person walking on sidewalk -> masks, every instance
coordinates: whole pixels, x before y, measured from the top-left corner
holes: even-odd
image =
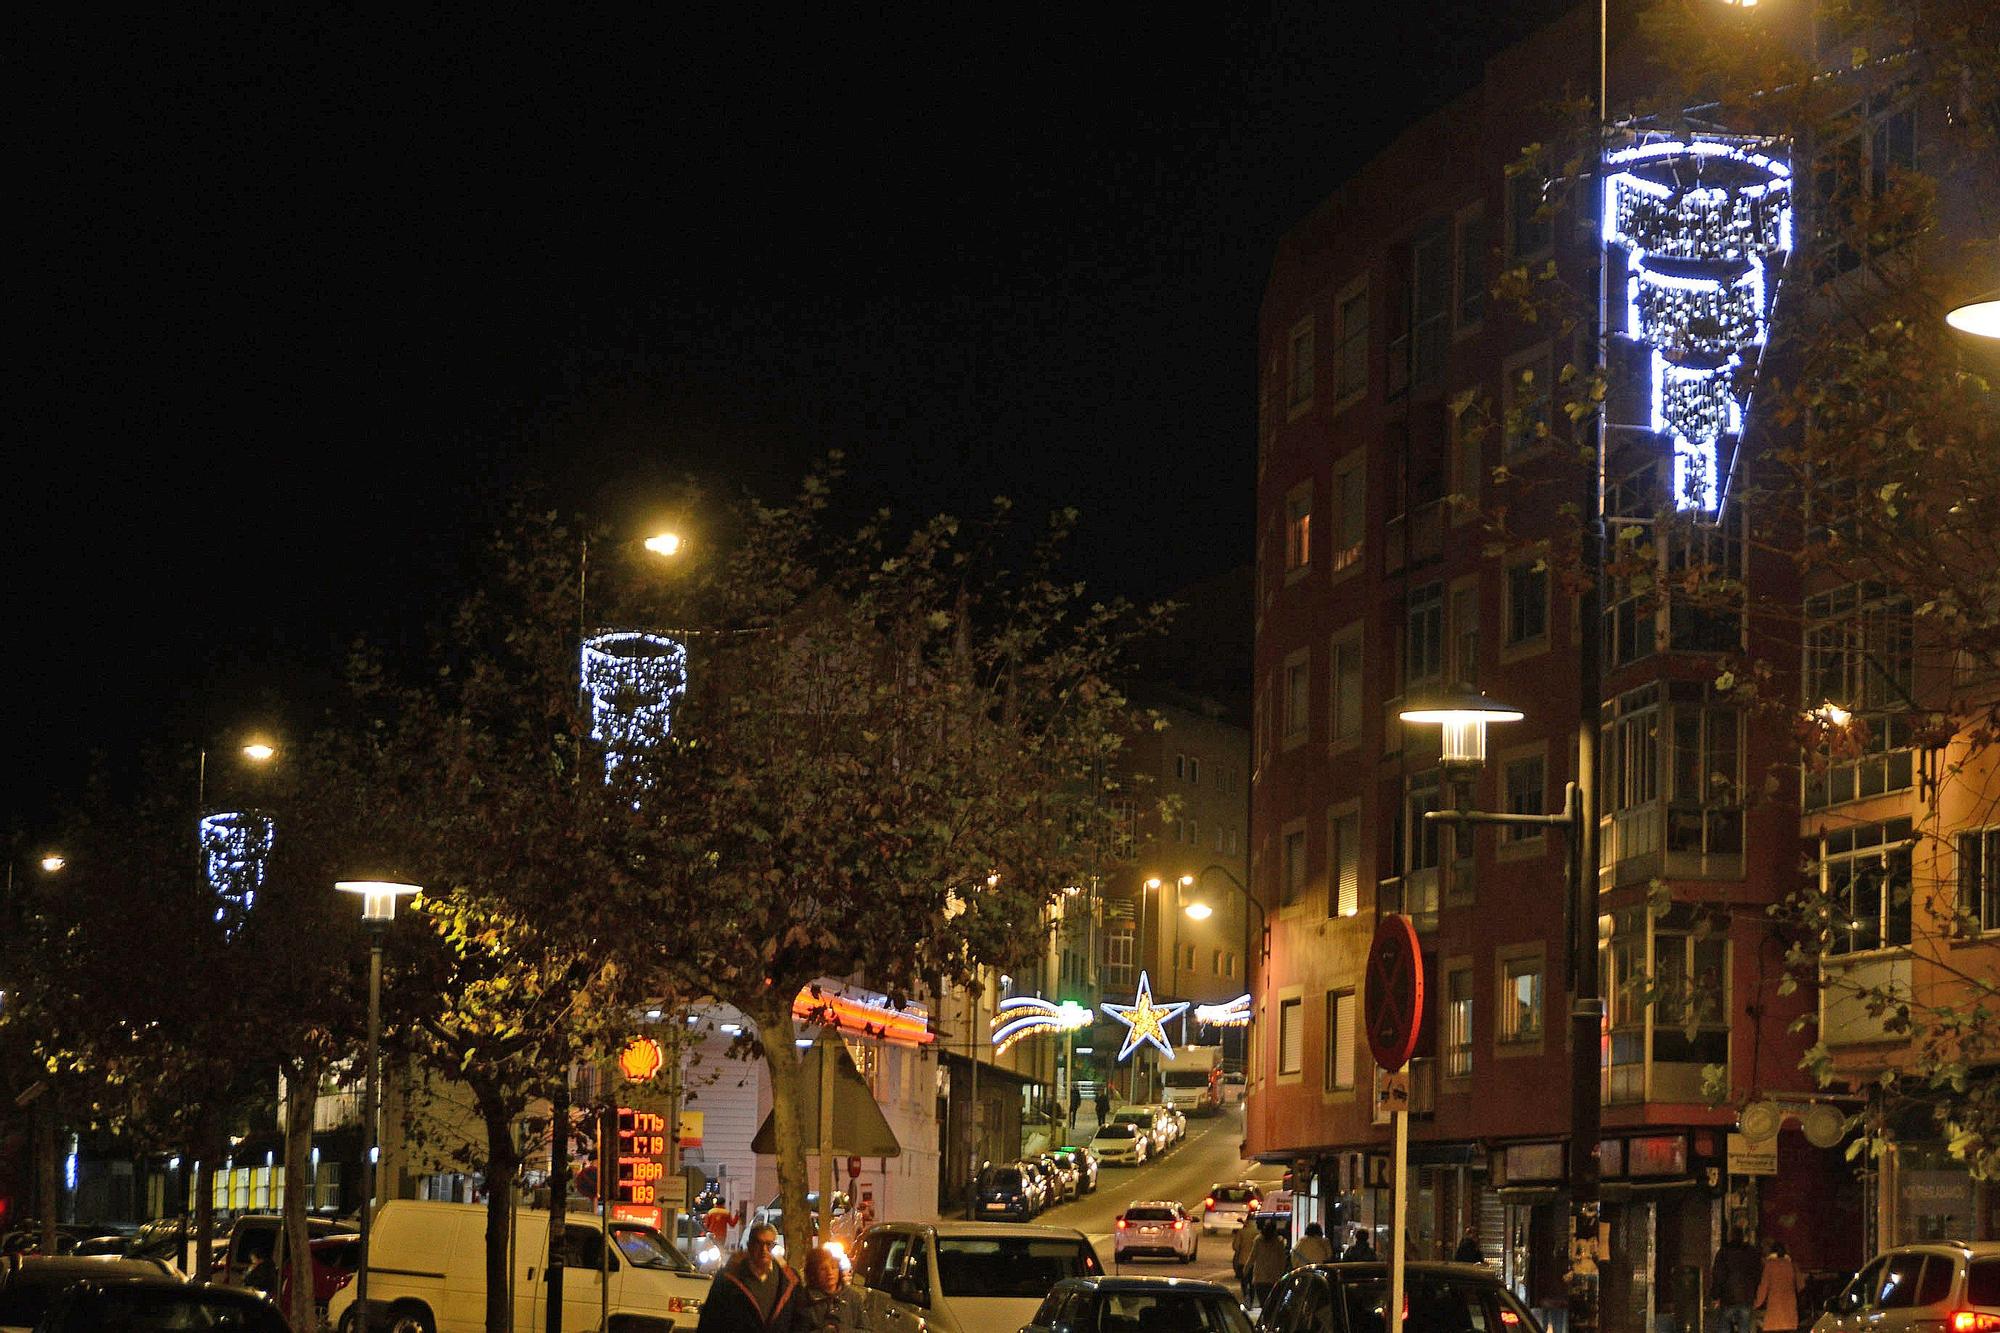
[[[1304,1234],[1293,1248],[1291,1258],[1293,1267],[1330,1262],[1334,1256],[1333,1247],[1324,1235],[1320,1223],[1307,1223]]]
[[[1755,1300],[1761,1274],[1759,1258],[1754,1247],[1745,1241],[1741,1228],[1732,1228],[1726,1241],[1719,1248],[1713,1260],[1711,1275],[1712,1300],[1720,1308],[1720,1333],[1752,1333],[1751,1308]]]
[[[1274,1286],[1292,1266],[1290,1249],[1275,1221],[1266,1220],[1261,1225],[1259,1234],[1251,1249],[1249,1261],[1253,1299],[1261,1312]]]
[[[797,1276],[775,1258],[776,1229],[768,1223],[756,1223],[748,1230],[743,1251],[716,1274],[700,1312],[696,1333],[810,1333],[804,1323],[804,1305]]]
[[[1097,1126],[1100,1128],[1107,1122],[1110,1109],[1110,1093],[1107,1085],[1100,1084],[1095,1092],[1094,1105]]]
[[[1762,1328],[1765,1333],[1791,1333],[1799,1327],[1798,1301],[1805,1282],[1782,1242],[1772,1240],[1763,1263],[1753,1303],[1763,1314]]]
[[[1232,1243],[1232,1266],[1241,1287],[1241,1300],[1246,1306],[1250,1303],[1251,1289],[1250,1255],[1259,1234],[1259,1227],[1253,1219],[1246,1219],[1237,1231]]]

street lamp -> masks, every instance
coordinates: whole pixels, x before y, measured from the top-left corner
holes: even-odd
[[[2000,290],[1993,290],[1949,310],[1945,320],[1950,326],[1966,333],[1989,339],[2000,339]]]
[[[1406,723],[1439,725],[1442,729],[1440,761],[1446,767],[1476,769],[1485,762],[1487,729],[1490,724],[1520,721],[1524,715],[1521,711],[1493,701],[1474,687],[1466,684],[1455,684],[1446,690],[1415,696],[1398,716]]]
[[[395,915],[398,898],[420,892],[419,886],[393,881],[337,881],[335,889],[361,897],[362,916],[370,934],[370,958],[367,1047],[364,1101],[365,1140],[359,1234],[359,1263],[355,1304],[361,1333],[366,1333],[373,1323],[368,1298],[369,1239],[379,1133],[377,1121],[381,978],[384,934]]]

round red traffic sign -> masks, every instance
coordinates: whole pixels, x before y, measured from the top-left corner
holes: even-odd
[[[1391,913],[1381,919],[1369,950],[1364,1013],[1370,1050],[1378,1065],[1389,1071],[1401,1069],[1413,1055],[1422,1023],[1424,996],[1422,957],[1418,937],[1409,916]]]
[[[858,1178],[861,1172],[862,1163],[860,1156],[849,1156],[847,1160],[847,1172],[850,1178]]]

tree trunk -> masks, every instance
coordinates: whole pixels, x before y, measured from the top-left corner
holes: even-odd
[[[34,1116],[36,1183],[40,1216],[39,1250],[46,1255],[57,1254],[57,1225],[60,1220],[62,1194],[59,1164],[56,1094],[52,1085],[46,1087],[35,1103]]]
[[[475,1089],[486,1131],[487,1144],[485,1177],[487,1197],[487,1221],[485,1251],[486,1300],[484,1325],[487,1333],[508,1333],[512,1326],[512,1266],[510,1262],[514,1178],[519,1162],[512,1112],[498,1097],[486,1095]]]
[[[218,1141],[223,1137],[218,1117],[213,1111],[202,1117],[197,1128],[198,1155],[194,1202],[195,1224],[195,1247],[190,1261],[190,1281],[207,1281],[210,1275],[210,1256],[214,1239],[214,1183]]]
[[[789,1004],[792,992],[786,992],[783,1005],[773,1002],[764,1012],[753,1014],[772,1082],[774,1132],[786,1254],[793,1265],[802,1265],[812,1242],[812,1223],[808,1212],[805,1157],[804,1088],[795,1027]]]
[[[290,1272],[290,1296],[284,1313],[295,1333],[312,1333],[317,1325],[314,1273],[308,1223],[311,1183],[310,1153],[323,1060],[317,1052],[309,1049],[295,1061],[287,1074],[285,1101],[286,1122],[282,1252],[276,1269],[280,1274]]]
[[[550,1191],[549,1210],[548,1250],[546,1257],[546,1333],[561,1333],[565,1296],[565,1270],[563,1264],[567,1197],[569,1192],[570,1094],[566,1059],[552,1096],[549,1186]]]

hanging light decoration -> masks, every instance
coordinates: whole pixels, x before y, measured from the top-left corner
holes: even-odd
[[[275,821],[269,816],[257,811],[220,812],[201,817],[197,830],[205,877],[217,899],[213,918],[224,927],[225,935],[234,936],[253,907],[265,880],[268,860],[275,842]]]
[[[587,637],[582,644],[581,681],[591,704],[591,737],[604,747],[607,779],[621,762],[635,757],[665,740],[671,734],[672,714],[686,687],[686,651],[681,641],[650,632],[610,630]]]

